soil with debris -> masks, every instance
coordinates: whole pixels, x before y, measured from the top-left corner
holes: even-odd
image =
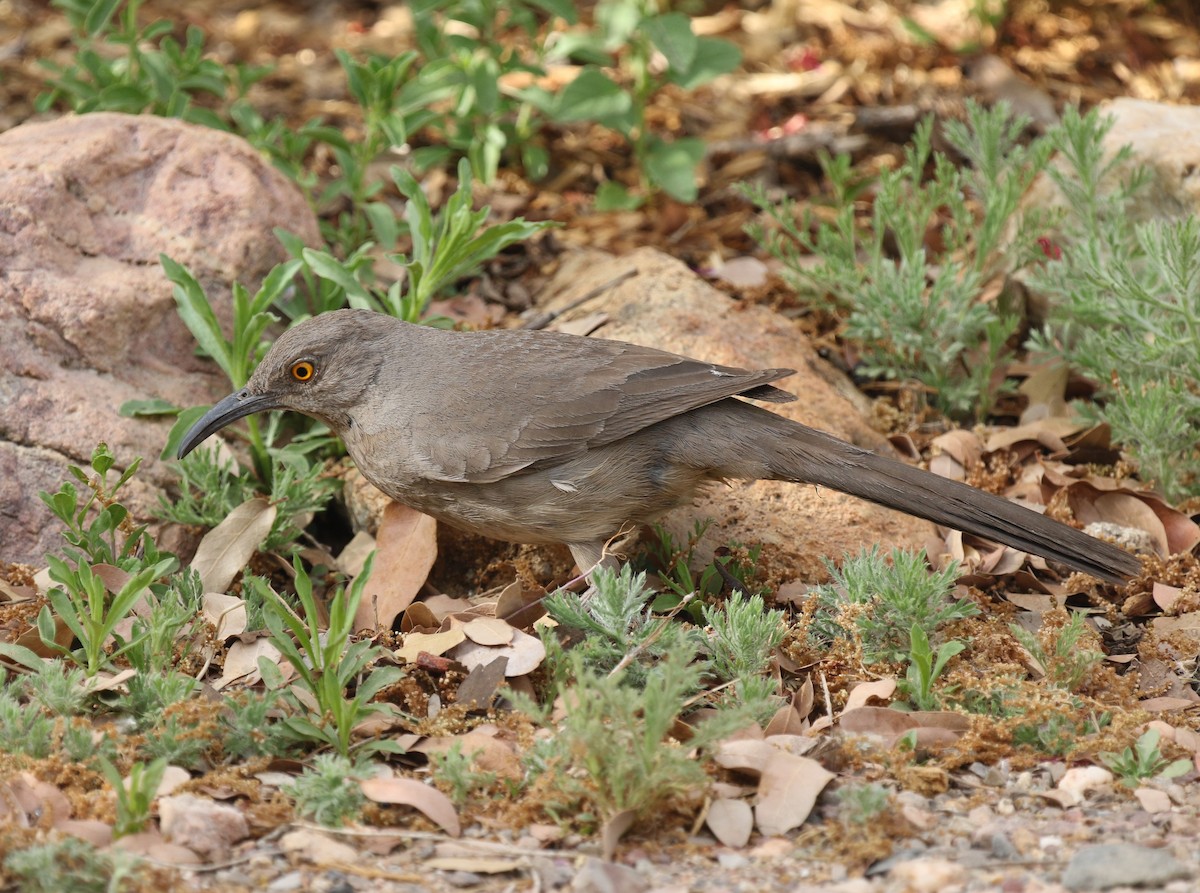
[[[466,811],[460,838],[426,813],[378,804],[374,824],[337,831],[294,822],[278,788],[294,767],[244,766],[186,783],[198,795],[245,805],[252,836],[219,859],[196,868],[163,868],[152,879],[177,890],[354,891],[746,891],[1055,893],[1062,890],[1200,890],[1200,787],[1196,770],[1130,787],[1093,762],[1050,758],[1045,753],[1105,713],[1108,723],[1092,743],[1097,752],[1115,752],[1145,728],[1159,732],[1163,762],[1199,758],[1200,729],[1190,675],[1200,657],[1200,641],[1181,632],[1193,618],[1200,568],[1187,556],[1157,565],[1126,589],[1067,579],[1048,584],[1020,571],[993,576],[999,553],[963,581],[960,592],[984,608],[984,617],[961,622],[954,635],[971,641],[978,660],[955,669],[952,683],[984,700],[1015,689],[1025,701],[1024,726],[916,715],[902,729],[876,705],[887,700],[888,667],[864,671],[860,654],[807,654],[801,633],[784,642],[780,671],[798,695],[779,723],[789,733],[809,732],[837,719],[841,732],[797,742],[787,791],[800,800],[815,783],[811,763],[836,774],[801,827],[776,835],[753,834],[745,845],[720,844],[713,828],[737,837],[737,822],[717,815],[754,786],[742,773],[722,767],[707,802],[684,802],[621,835],[613,861],[602,860],[602,834],[575,835],[501,797]],[[598,168],[627,183],[636,179],[625,141],[601,129],[557,133],[549,150],[557,165],[541,184],[504,169],[488,200],[502,215],[558,220],[557,244],[601,248],[620,255],[651,244],[701,270],[759,253],[743,229],[755,213],[734,185],[758,179],[804,200],[822,194],[818,152],[851,152],[859,169],[869,173],[894,164],[922,115],[958,116],[967,97],[1006,101],[1041,122],[1068,101],[1090,105],[1122,95],[1192,104],[1200,98],[1200,15],[1185,1],[1095,0],[1085,3],[1012,1],[997,27],[971,14],[968,0],[886,3],[875,0],[806,0],[800,3],[697,4],[698,30],[736,42],[745,54],[739,73],[689,94],[664,90],[650,109],[650,125],[662,132],[700,136],[709,145],[704,188],[693,205],[659,197],[640,210],[597,214],[590,209]],[[341,129],[358,127],[333,50],[396,53],[412,21],[404,4],[149,0],[142,15],[200,26],[223,61],[274,66],[248,97],[265,116],[282,115],[295,127],[316,116]],[[0,131],[61,112],[35,110],[46,60],[64,62],[70,50],[66,20],[40,1],[0,0]],[[1007,624],[1036,613],[1040,636],[1062,628],[1062,602],[1089,606],[1096,619],[1086,644],[1108,656],[1068,699],[1017,683],[1039,669],[1012,646]],[[544,245],[489,269],[454,316],[490,323],[526,305],[553,268],[556,248]],[[763,284],[721,286],[743,302],[766,304],[792,317],[834,361],[847,361],[833,315],[806,308],[773,276]],[[890,433],[913,431],[929,417],[904,394],[889,393],[879,413]],[[1000,492],[1018,484],[1007,452],[969,482]],[[502,559],[545,579],[563,573],[557,557],[510,551]],[[429,669],[405,696],[427,709],[446,682]],[[1072,477],[1070,457],[1058,464],[1060,504],[1090,479]],[[513,753],[528,745],[530,729],[501,728],[495,735]],[[955,432],[945,452],[984,450],[975,432]],[[798,681],[820,660],[824,679],[803,699]],[[1170,613],[1183,621],[1169,632],[1151,632],[1147,619]],[[85,801],[81,779],[60,778],[67,797]],[[927,430],[910,441],[918,453],[942,430]],[[780,605],[800,605],[805,592],[781,591]],[[20,569],[3,567],[9,585],[25,585]],[[314,158],[315,173],[326,176],[335,159]],[[1022,733],[1040,737],[1040,747],[1013,745]],[[453,592],[453,575],[443,567],[439,585]],[[946,553],[962,554],[962,543],[945,541]]]

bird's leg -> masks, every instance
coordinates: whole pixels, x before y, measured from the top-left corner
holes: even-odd
[[[619,567],[620,560],[617,554],[608,550],[608,543],[602,541],[577,544],[569,544],[569,549],[579,568],[583,577],[588,581],[588,586],[581,596],[581,601],[586,604],[597,591],[592,580],[594,572],[601,567],[615,569]]]

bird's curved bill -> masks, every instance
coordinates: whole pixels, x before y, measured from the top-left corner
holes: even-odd
[[[258,412],[281,408],[276,398],[271,395],[253,395],[244,389],[224,398],[216,404],[195,423],[184,437],[178,450],[177,457],[181,459],[207,438],[232,422]]]

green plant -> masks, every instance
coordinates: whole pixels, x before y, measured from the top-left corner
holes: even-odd
[[[461,741],[455,741],[447,751],[430,753],[430,762],[435,779],[448,795],[455,805],[461,807],[473,792],[492,786],[496,781],[496,773],[474,769],[475,756],[482,751],[463,753]]]
[[[61,100],[77,113],[107,111],[175,117],[221,129],[230,129],[225,117],[196,101],[221,102],[232,96],[239,100],[254,83],[269,73],[269,69],[244,66],[227,67],[205,55],[205,37],[200,27],[188,26],[183,44],[171,36],[173,24],[159,19],[141,29],[137,23],[142,0],[52,0],[52,5],[62,11],[72,27],[76,51],[71,65],[41,62],[51,72],[50,91],[37,97],[38,111],[45,111]]]
[[[1055,629],[1047,629],[1047,635],[1042,638],[1015,624],[1010,624],[1010,630],[1021,645],[1026,648],[1046,673],[1046,679],[1050,684],[1070,692],[1076,691],[1096,667],[1104,661],[1104,654],[1099,651],[1083,647],[1081,642],[1089,630],[1081,613],[1072,613],[1068,621]]]
[[[339,754],[321,754],[314,758],[311,766],[305,768],[292,784],[284,787],[283,791],[293,799],[297,813],[327,827],[340,826],[359,818],[367,799],[357,781],[358,768],[347,756]]]
[[[340,202],[342,209],[334,222],[321,221],[324,240],[348,256],[371,238],[386,250],[394,248],[398,232],[394,212],[386,202],[375,200],[383,184],[370,176],[371,163],[388,149],[405,145],[413,132],[442,118],[435,106],[450,95],[451,87],[437,73],[416,72],[417,52],[409,51],[393,57],[373,55],[359,62],[343,50],[335,50],[346,76],[348,92],[361,108],[363,117],[361,139],[351,142],[341,131],[310,122],[305,131],[329,146],[337,163],[337,174],[324,189],[316,204],[324,209]]]
[[[1152,778],[1167,779],[1178,777],[1193,769],[1193,760],[1184,758],[1169,762],[1163,756],[1159,748],[1160,734],[1157,729],[1149,728],[1141,735],[1132,747],[1127,747],[1121,752],[1104,752],[1098,755],[1100,760],[1127,787],[1136,788],[1144,781]]]
[[[556,224],[548,221],[532,223],[521,218],[485,227],[490,207],[472,210],[473,179],[471,165],[464,159],[459,162],[457,187],[438,214],[434,215],[419,183],[408,172],[393,166],[390,173],[398,189],[407,200],[405,215],[412,244],[411,256],[393,255],[391,259],[406,270],[405,278],[385,288],[375,285],[373,267],[361,249],[342,261],[329,252],[306,247],[293,237],[283,237],[285,246],[302,260],[309,294],[320,298],[320,305],[311,307],[313,314],[342,306],[376,310],[410,322],[419,322],[434,297],[455,282],[478,271],[484,263],[508,247]],[[318,284],[314,279],[326,280],[331,286]]]
[[[696,521],[685,543],[677,543],[675,538],[661,523],[653,525],[654,537],[649,546],[649,565],[657,568],[659,581],[670,590],[659,595],[652,604],[655,611],[673,610],[685,596],[703,597],[717,595],[727,586],[734,591],[740,591],[748,595],[763,595],[763,586],[755,581],[762,546],[756,546],[746,549],[735,541],[716,551],[712,562],[706,565],[697,576],[691,572],[696,546],[712,523],[711,519]],[[688,613],[698,622],[703,619],[698,603]]]
[[[705,645],[711,660],[712,675],[719,681],[732,681],[735,698],[752,709],[756,719],[765,720],[779,707],[778,682],[768,674],[773,653],[783,639],[787,629],[783,611],[765,609],[764,599],[758,595],[748,597],[735,590],[720,607],[709,605],[703,607],[704,620],[710,629]]]
[[[126,692],[117,698],[115,706],[133,718],[140,729],[153,729],[159,721],[164,710],[187,700],[200,689],[200,683],[188,675],[173,671],[158,670],[139,673],[128,680]]]
[[[37,617],[37,629],[43,645],[69,659],[84,669],[88,676],[94,676],[114,659],[129,650],[145,632],[137,633],[127,642],[116,636],[111,652],[107,650],[107,641],[118,625],[147,593],[150,583],[166,575],[177,562],[173,557],[137,571],[110,599],[103,579],[84,561],[73,567],[70,563],[54,556],[48,556],[51,579],[60,585],[51,588],[46,595],[50,605],[43,606]],[[57,645],[55,615],[66,625],[80,645],[76,650]]]
[[[347,590],[340,587],[328,603],[328,629],[320,629],[320,612],[312,594],[312,583],[297,557],[293,559],[296,592],[304,616],[298,615],[274,592],[266,603],[266,623],[272,642],[292,666],[298,679],[292,685],[301,687],[309,697],[301,699],[290,686],[282,696],[295,712],[281,722],[290,738],[330,746],[340,755],[349,756],[354,728],[372,715],[392,713],[391,705],[372,702],[372,697],[404,675],[398,667],[367,668],[385,651],[367,640],[351,641],[354,618],[371,570],[372,556]],[[258,666],[269,689],[281,689],[284,681],[277,664],[260,657]],[[372,738],[353,746],[361,752],[400,753],[396,741]],[[353,687],[353,697],[346,693]]]
[[[1068,108],[1055,144],[1063,163],[1047,171],[1066,199],[1068,212],[1062,226],[1062,244],[1030,275],[1031,286],[1050,297],[1051,316],[1047,328],[1032,335],[1031,347],[1064,360],[1098,382],[1100,401],[1081,406],[1084,416],[1110,424],[1115,440],[1129,447],[1144,478],[1152,481],[1173,501],[1200,493],[1200,362],[1195,349],[1200,332],[1200,223],[1193,215],[1179,221],[1137,222],[1130,203],[1149,178],[1145,169],[1131,165],[1129,149],[1105,155],[1102,142],[1113,123],[1094,110],[1085,116]]]
[[[280,709],[281,694],[277,691],[257,691],[247,690],[233,694],[227,701],[228,708],[222,715],[224,734],[220,737],[226,756],[244,759],[262,756],[282,756],[290,751],[282,729],[273,719]]]
[[[132,888],[132,882],[141,870],[140,861],[132,854],[113,847],[100,851],[93,845],[77,837],[64,836],[8,853],[4,860],[4,869],[19,880],[18,889],[25,893],[60,893],[66,889],[76,893],[114,893]]]
[[[418,0],[411,4],[417,45],[422,57],[421,79],[429,78],[449,89],[450,113],[440,116],[427,127],[435,144],[415,149],[414,159],[419,166],[439,162],[456,153],[465,156],[485,183],[494,181],[502,157],[517,155],[527,174],[538,180],[548,172],[549,154],[539,134],[545,125],[544,112],[524,96],[524,89],[509,84],[513,75],[533,79],[545,75],[544,62],[552,43],[542,36],[554,17],[572,25],[578,19],[575,5],[565,0]],[[467,35],[449,24],[464,24],[476,32]]]
[[[5,690],[15,697],[26,697],[39,704],[53,716],[71,717],[82,713],[89,699],[89,694],[85,683],[86,675],[82,668],[57,661],[44,661],[35,672],[21,680],[19,685],[10,681]],[[0,673],[0,687],[3,683],[4,676]]]
[[[198,573],[193,568],[186,568],[168,578],[167,586],[154,589],[148,594],[146,611],[134,619],[131,643],[126,655],[131,666],[142,676],[156,676],[170,669],[186,654],[187,644],[182,647],[177,645],[185,630],[193,625],[202,606],[203,585]]]
[[[7,672],[0,668],[0,741],[4,742],[3,749],[9,753],[19,753],[35,759],[42,759],[49,755],[53,744],[54,722],[45,712],[33,705],[21,703],[22,697],[28,694],[24,684],[7,685]]]
[[[735,69],[741,60],[740,52],[732,43],[716,38],[695,35],[689,18],[681,12],[661,12],[654,0],[601,0],[594,10],[595,31],[571,33],[555,44],[555,55],[574,58],[586,63],[577,77],[554,96],[534,86],[523,92],[523,97],[541,108],[555,120],[563,123],[591,121],[629,137],[645,188],[660,189],[680,201],[692,202],[698,194],[696,168],[704,154],[704,142],[695,138],[663,139],[648,128],[645,115],[653,96],[669,84],[689,91]],[[598,207],[611,209],[630,206],[630,197],[618,183],[603,184],[597,198]],[[625,86],[606,72],[620,63],[629,73],[630,85]]]
[[[253,296],[239,283],[234,283],[232,297],[233,321],[233,340],[226,338],[209,299],[201,285],[186,268],[164,255],[159,258],[167,277],[174,285],[174,294],[179,314],[204,353],[212,358],[226,375],[235,391],[243,388],[268,346],[262,337],[266,329],[276,319],[268,310],[289,287],[302,263],[294,259],[278,265],[268,273],[259,289]],[[257,419],[252,416],[247,420],[254,466],[261,480],[269,482],[272,468]],[[177,444],[183,433],[200,415],[202,410],[181,415],[167,449]]]
[[[116,797],[116,819],[113,833],[118,837],[142,831],[152,817],[151,808],[167,766],[167,760],[159,758],[148,765],[137,761],[131,765],[128,782],[124,780],[114,764],[107,759],[101,758],[99,762],[103,774],[108,781]]]
[[[113,483],[108,482],[108,474],[116,466],[116,460],[106,444],[101,441],[93,451],[90,461],[92,476],[77,466],[68,464],[68,473],[83,485],[87,497],[69,480],[64,482],[56,493],[39,492],[39,498],[64,525],[62,535],[69,547],[66,554],[79,560],[81,556],[93,563],[114,565],[125,571],[135,571],[164,560],[170,554],[160,552],[151,538],[147,535],[145,526],[135,526],[127,508],[117,501],[117,495],[138,469],[141,459],[136,457]]]
[[[600,567],[592,575],[593,594],[586,602],[576,595],[560,590],[550,594],[544,602],[548,614],[561,626],[581,632],[583,637],[570,654],[580,654],[588,666],[602,672],[611,670],[621,664],[626,664],[626,685],[637,687],[645,681],[652,663],[674,650],[695,651],[690,635],[682,626],[667,619],[653,618],[646,606],[655,595],[646,586],[645,573],[634,574],[628,564],[617,571]],[[543,633],[543,640],[547,646],[547,664],[555,678],[564,683],[571,665],[554,635]]]
[[[818,299],[826,295],[848,312],[845,334],[860,347],[864,375],[914,379],[929,387],[940,408],[954,417],[985,416],[996,394],[994,373],[1019,320],[1001,302],[981,300],[985,287],[1040,256],[1034,234],[1045,228],[1047,216],[1039,212],[1018,213],[1019,202],[1034,179],[1046,167],[1053,144],[1048,137],[1023,145],[1019,139],[1028,121],[1012,116],[1004,102],[989,111],[969,102],[966,122],[946,121],[944,139],[972,163],[965,170],[941,152],[932,152],[933,121],[928,118],[917,127],[900,167],[880,174],[874,190],[869,223],[860,231],[854,203],[866,186],[854,176],[849,156],[822,157],[822,167],[832,187],[835,216],[831,222],[815,222],[808,211],[798,217],[794,202],[773,203],[761,186],[744,190],[775,226],[755,224],[747,230],[784,264],[787,277],[797,289]],[[817,264],[808,264],[807,254],[816,255]]]
[[[1030,723],[1019,725],[1014,729],[1013,738],[1014,745],[1031,747],[1041,753],[1057,758],[1064,758],[1076,750],[1082,737],[1097,729],[1091,719],[1081,722],[1072,717],[1059,714],[1051,716],[1041,723]]]
[[[906,660],[911,650],[910,627],[920,626],[928,639],[943,625],[978,614],[978,608],[967,599],[951,599],[958,570],[954,563],[937,572],[928,572],[924,550],[913,554],[896,548],[886,557],[875,546],[845,558],[841,568],[826,562],[833,582],[813,588],[820,609],[809,631],[815,644],[850,635],[849,624],[860,639],[866,662]]]
[[[925,632],[920,625],[914,623],[910,630],[911,649],[907,659],[909,664],[905,677],[899,681],[898,689],[915,710],[936,710],[942,707],[941,695],[934,693],[933,685],[950,659],[964,650],[967,644],[958,640],[952,640],[941,643],[935,653]]]
[[[68,760],[90,766],[97,766],[100,759],[116,759],[117,743],[114,737],[106,735],[96,736],[94,726],[90,718],[79,718],[64,720],[59,743],[59,747]]]
[[[170,715],[153,725],[147,732],[139,753],[153,760],[161,759],[168,764],[198,771],[206,765],[205,756],[214,744],[204,730],[189,726],[176,715]],[[181,678],[193,682],[186,677]]]
[[[706,787],[708,780],[703,765],[693,754],[704,754],[717,742],[750,721],[750,713],[742,707],[728,707],[695,726],[685,748],[669,737],[700,684],[702,665],[693,663],[695,650],[682,641],[646,672],[644,680],[631,687],[624,670],[611,673],[596,672],[579,648],[565,655],[567,681],[559,689],[564,714],[556,734],[529,757],[544,766],[564,801],[547,808],[591,812],[607,820],[627,810],[643,816],[676,795]],[[549,713],[522,702],[523,707],[542,723],[549,723]]]
[[[328,437],[321,433],[315,437],[294,440],[285,447],[267,449],[270,472],[266,479],[269,483],[268,499],[276,509],[276,516],[261,549],[265,552],[286,551],[295,544],[313,513],[322,511],[341,483],[327,474],[324,465],[311,456],[315,449],[328,444]],[[258,494],[262,485],[250,470],[239,469],[215,447],[201,446],[173,465],[180,475],[179,494],[173,501],[161,496],[157,516],[181,524],[215,527],[236,507]],[[275,439],[268,425],[267,442]]]
[[[890,803],[890,794],[885,786],[875,783],[865,783],[845,786],[837,789],[837,799],[839,806],[839,816],[844,823],[855,825],[867,825],[874,822],[888,810]]]

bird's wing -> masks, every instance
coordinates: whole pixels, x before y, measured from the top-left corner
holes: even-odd
[[[658,350],[613,341],[540,333],[491,332],[456,336],[476,338],[476,369],[487,369],[493,380],[473,379],[464,371],[446,391],[441,406],[413,416],[410,436],[427,475],[446,481],[485,483],[496,481],[533,465],[561,462],[674,416],[734,395],[778,403],[795,397],[768,384],[793,372],[787,369],[747,370],[701,362]],[[539,352],[554,358],[533,363]],[[510,368],[521,384],[504,375]]]

